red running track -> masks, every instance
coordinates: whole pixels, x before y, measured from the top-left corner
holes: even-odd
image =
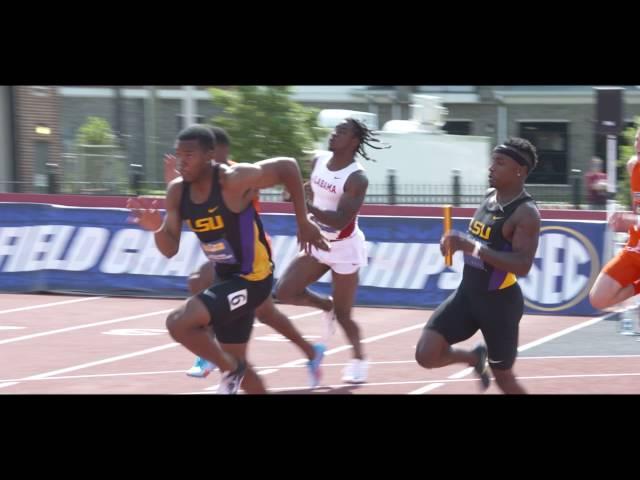
[[[179,304],[180,300],[37,295],[0,294],[0,354],[4,361],[0,363],[0,394],[214,394],[220,375],[216,371],[206,379],[192,379],[183,373],[193,362],[193,355],[171,339],[163,327],[167,313]],[[306,372],[301,352],[266,326],[256,322],[249,351],[249,358],[261,375],[270,393],[309,394],[480,394],[478,380],[462,364],[433,370],[421,369],[413,359],[415,344],[431,312],[424,310],[407,310],[358,307],[353,316],[360,326],[366,354],[370,362],[368,383],[356,386],[341,383],[341,371],[350,359],[350,350],[340,330],[330,341],[324,363],[322,386],[312,391],[307,386]],[[515,366],[515,372],[530,393],[544,394],[591,393],[635,393],[640,391],[640,355],[585,357],[567,355],[559,357],[527,357],[527,350],[599,321],[588,317],[526,316],[521,321],[520,356]],[[311,341],[318,339],[324,330],[320,313],[308,308],[283,305],[282,309]],[[472,346],[481,338],[478,334],[462,344]],[[500,393],[493,384],[487,393]]]

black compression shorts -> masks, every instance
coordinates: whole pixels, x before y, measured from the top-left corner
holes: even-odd
[[[255,311],[271,294],[274,277],[270,276],[260,281],[249,281],[243,278],[234,276],[220,281],[199,294],[197,296],[205,305],[210,315],[210,324],[218,341],[222,343],[237,344],[247,343],[251,335],[255,316]]]
[[[478,292],[471,289],[460,287],[436,309],[430,318],[425,328],[430,328],[441,334],[450,345],[456,344],[469,338],[480,330],[484,337],[488,351],[490,366],[494,369],[511,370],[517,356],[519,324],[524,308],[523,296],[518,283],[501,290]]]

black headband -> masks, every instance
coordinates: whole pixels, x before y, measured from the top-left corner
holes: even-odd
[[[531,163],[516,150],[513,148],[503,144],[494,148],[494,152],[503,154],[508,156],[521,165],[525,166],[529,169],[531,169]]]

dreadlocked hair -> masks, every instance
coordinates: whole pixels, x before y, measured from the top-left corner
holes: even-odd
[[[352,128],[359,140],[359,144],[356,153],[357,153],[367,160],[372,161],[376,161],[368,156],[364,149],[365,145],[372,148],[380,150],[381,149],[386,149],[391,147],[390,145],[382,142],[377,138],[375,133],[371,130],[362,122],[353,118],[347,118],[346,121]],[[376,146],[375,143],[381,144]]]

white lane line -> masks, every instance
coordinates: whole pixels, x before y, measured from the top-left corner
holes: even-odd
[[[544,343],[588,326],[590,326],[601,321],[605,317],[597,317],[570,327],[564,329],[531,342],[519,347],[517,352],[522,352]]]
[[[442,383],[433,383],[420,388],[408,393],[415,395],[422,394],[440,387],[446,384]]]
[[[24,378],[0,380],[0,382],[42,381],[63,380],[87,378],[113,377],[128,376],[160,375],[167,374],[186,373],[186,368],[181,370],[172,370],[150,371],[131,372],[119,373],[92,374],[76,375],[65,375],[41,378],[36,378],[29,380],[24,379]]]
[[[117,373],[94,374],[74,375],[48,377],[35,380],[41,380],[45,381],[88,378],[153,375],[174,374],[184,373],[186,369],[180,370],[171,370],[149,371]],[[640,355],[627,354],[621,355],[583,355],[524,357],[519,357],[517,361],[555,359],[606,359],[629,358],[640,358]],[[272,373],[272,369],[281,368],[299,369],[307,367],[301,364],[285,367],[277,366],[255,366],[258,374]],[[368,365],[392,365],[415,364],[415,360],[376,361],[370,361]],[[322,363],[323,367],[345,367],[349,363]],[[467,373],[467,368],[449,377],[452,379],[463,378]],[[0,379],[0,386],[4,382],[14,382],[25,381],[22,379]]]
[[[31,380],[37,380],[57,375],[90,367],[114,362],[163,350],[176,347],[180,345],[179,343],[171,343],[121,355],[115,356],[100,360],[51,371],[26,377],[20,381]]]
[[[65,368],[30,376],[20,379],[16,382],[12,382],[14,385],[22,381],[39,380],[55,376],[60,374],[100,365],[147,354],[166,349],[175,347],[181,345],[178,343],[171,343],[127,354],[126,354],[86,363]],[[135,319],[169,312],[173,309],[168,309],[150,313],[111,320],[61,329],[17,338],[6,341],[1,341],[0,344],[18,340],[30,338],[84,328]],[[303,318],[318,314],[322,312],[321,310],[315,310],[313,311],[289,317],[291,319]]]
[[[321,310],[315,310],[308,312],[287,317],[290,319],[298,319],[307,317],[317,315],[324,312]]]
[[[165,314],[170,312],[174,309],[166,309],[148,313],[118,318],[104,321],[85,324],[37,333],[3,340],[0,340],[0,345],[17,342],[50,335],[88,328],[132,320],[158,315]]]
[[[94,297],[88,297],[77,299],[68,300],[43,304],[28,306],[5,310],[0,310],[0,314],[4,314],[25,311],[36,309],[56,306],[76,303],[94,300],[105,298],[107,298],[103,296],[98,296]]]
[[[361,340],[361,344],[371,343],[381,339],[411,331],[420,328],[424,327],[424,322],[419,322],[421,323],[371,337]],[[273,367],[271,371],[261,374],[264,375],[277,372],[279,369],[284,368],[296,367],[301,365],[305,365],[308,361],[307,357],[288,362]],[[339,352],[351,349],[353,347],[349,344],[334,348],[326,351],[325,353],[325,357]],[[217,385],[205,388],[206,391],[217,389]]]
[[[606,317],[597,317],[564,329],[518,347],[518,352],[522,352],[567,334],[588,326],[590,326],[604,319]],[[468,367],[449,376],[448,379],[457,379],[468,375],[473,372],[473,368]],[[409,392],[409,394],[420,394],[422,389],[419,389]]]
[[[553,359],[587,359],[592,358],[605,359],[609,358],[613,359],[620,358],[636,358],[640,357],[640,354],[621,354],[617,355],[571,355],[541,356],[518,357],[518,361],[523,360]]]
[[[438,388],[446,384],[469,382],[477,382],[476,378],[465,378],[463,379],[448,379],[407,381],[375,382],[369,382],[361,384],[350,384],[346,383],[327,385],[323,385],[314,390],[321,392],[325,389],[333,389],[349,387],[387,386],[406,385],[427,384],[420,389],[432,390]],[[630,373],[592,374],[574,374],[543,376],[521,376],[515,377],[519,380],[540,380],[559,379],[582,378],[604,378],[627,377],[640,377],[640,372],[634,372]],[[304,391],[315,391],[306,386],[295,386],[293,387],[279,387],[269,388],[267,392]],[[200,391],[185,392],[177,393],[185,395],[212,394],[206,390]]]
[[[396,330],[361,340],[362,345],[363,344],[371,343],[381,339],[411,331],[424,326],[424,322],[411,326]],[[331,355],[343,351],[351,349],[353,347],[349,344],[334,348],[326,351],[325,356]],[[306,363],[308,359],[304,358],[282,364],[275,368],[286,368],[291,366],[295,366]]]
[[[451,379],[463,378],[473,372],[473,367],[469,367],[449,376],[448,378]]]

